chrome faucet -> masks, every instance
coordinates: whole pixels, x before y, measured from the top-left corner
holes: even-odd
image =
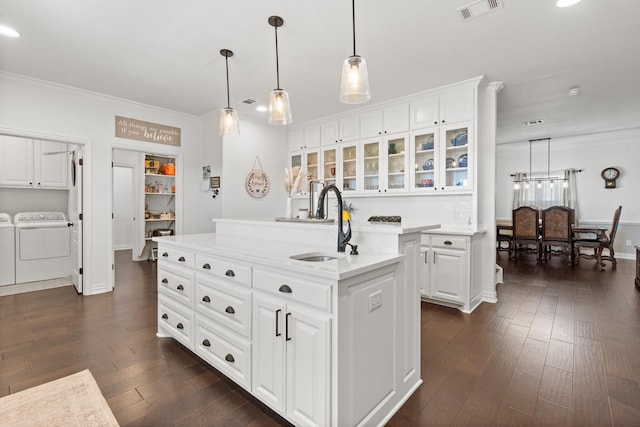
[[[352,248],[352,254],[357,254],[357,246],[354,246],[348,243],[352,235],[350,220],[347,220],[347,231],[344,233],[343,226],[343,202],[340,191],[338,189],[333,183],[323,188],[318,197],[318,205],[316,213],[316,218],[324,218],[324,203],[327,192],[331,190],[336,194],[338,205],[338,237],[337,248],[338,252],[345,252],[346,245],[349,244]]]

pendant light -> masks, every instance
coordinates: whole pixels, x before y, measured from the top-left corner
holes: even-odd
[[[355,0],[352,1],[353,46],[353,55],[347,58],[343,63],[340,96],[340,101],[349,104],[357,104],[364,103],[370,100],[370,91],[369,86],[368,73],[365,59],[356,54],[355,17]]]
[[[219,125],[219,136],[235,136],[239,135],[239,128],[237,112],[232,108],[230,107],[229,84],[228,57],[233,56],[233,51],[226,49],[220,50],[220,54],[225,57],[226,71],[227,97],[227,107],[222,109],[220,112]]]
[[[275,30],[276,62],[277,88],[270,92],[269,101],[269,116],[268,123],[276,125],[287,125],[292,123],[292,117],[288,93],[284,90],[280,88],[279,79],[278,43],[277,32],[278,27],[281,27],[284,23],[283,19],[278,16],[272,16],[268,18],[268,22]]]

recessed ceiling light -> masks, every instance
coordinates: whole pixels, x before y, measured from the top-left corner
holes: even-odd
[[[268,111],[268,108],[266,106],[260,105],[256,107],[256,110],[260,112],[264,112]]]
[[[576,96],[580,94],[581,93],[581,89],[580,86],[573,86],[568,89],[568,95],[571,96]]]
[[[15,30],[14,29],[4,25],[0,25],[0,35],[6,36],[8,37],[15,38],[20,37],[20,34]]]
[[[582,0],[557,0],[556,5],[556,6],[561,8],[568,7],[572,6],[580,2]]]

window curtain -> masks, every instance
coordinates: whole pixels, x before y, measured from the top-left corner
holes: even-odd
[[[557,171],[552,173],[546,172],[535,172],[530,175],[520,172],[512,175],[514,179],[513,209],[523,206],[529,206],[538,209],[543,210],[553,206],[564,206],[575,209],[575,219],[579,218],[577,210],[577,197],[576,174],[579,171],[575,169],[569,169],[562,171]]]

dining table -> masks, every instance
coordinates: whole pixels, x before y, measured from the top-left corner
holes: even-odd
[[[572,225],[571,231],[575,240],[576,235],[583,234],[591,234],[595,235],[594,240],[600,241],[600,243],[596,251],[597,266],[598,264],[602,270],[604,270],[604,266],[602,262],[602,256],[603,250],[608,246],[608,238],[606,234],[607,229],[598,227],[586,226]],[[513,232],[513,225],[512,221],[496,221],[496,235],[505,234],[500,231],[509,231]],[[540,230],[542,227],[542,223],[540,220]]]

